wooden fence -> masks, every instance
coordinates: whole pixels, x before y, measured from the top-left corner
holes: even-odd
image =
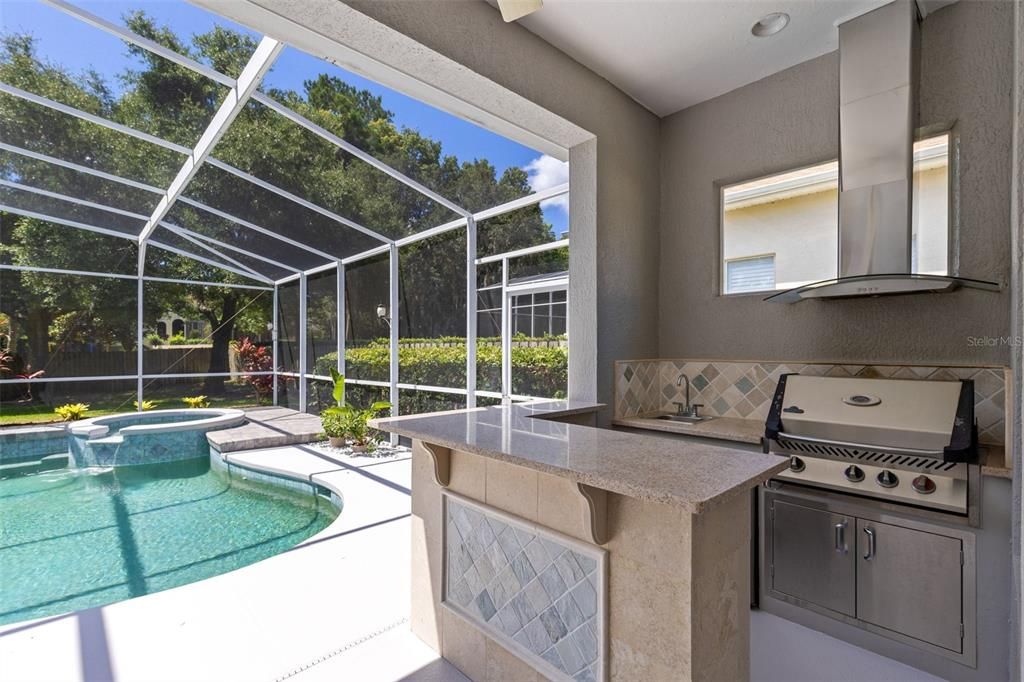
[[[56,353],[49,360],[46,367],[46,377],[77,377],[131,375],[136,374],[137,360],[136,351],[71,351]],[[211,350],[210,346],[193,346],[145,349],[143,355],[143,374],[163,374],[206,373],[209,368]]]

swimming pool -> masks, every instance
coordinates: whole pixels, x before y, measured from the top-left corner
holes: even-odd
[[[209,448],[205,433],[213,430],[230,428],[245,423],[245,413],[235,409],[198,409],[162,410],[118,414],[82,420],[67,425],[68,447],[76,467],[105,467],[149,464],[190,459],[203,456]]]
[[[66,469],[0,480],[0,624],[94,607],[174,587],[236,569],[287,550],[328,526],[337,517],[338,508],[309,489],[304,493],[253,481],[211,466],[209,456],[185,461],[91,470]]]

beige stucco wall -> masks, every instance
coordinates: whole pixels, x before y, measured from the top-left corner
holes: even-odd
[[[1010,346],[970,344],[969,337],[1008,336],[1011,293],[964,290],[949,294],[832,301],[807,301],[794,305],[765,304],[758,295],[719,297],[719,186],[835,159],[838,153],[838,55],[834,52],[669,116],[662,121],[661,225],[659,346],[661,357],[945,363],[1009,363]],[[1011,89],[1013,62],[1013,8],[1010,2],[958,2],[927,17],[921,31],[920,126],[952,126],[959,139],[959,271],[962,275],[1008,283],[1010,272],[1010,202]]]

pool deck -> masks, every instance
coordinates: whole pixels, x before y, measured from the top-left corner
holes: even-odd
[[[283,473],[331,488],[344,499],[344,509],[333,524],[291,550],[243,568],[191,584],[97,608],[0,627],[0,680],[262,680],[335,678],[340,669],[360,680],[466,680],[408,630],[411,465],[407,455],[377,457],[337,455],[300,445],[221,454],[226,461],[248,468]]]
[[[212,447],[222,453],[236,452],[248,450],[271,448],[308,443],[318,440],[322,431],[319,417],[283,407],[259,407],[244,409],[248,422],[240,426],[208,433],[207,437]]]

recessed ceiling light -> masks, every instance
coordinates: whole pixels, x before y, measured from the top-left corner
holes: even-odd
[[[752,26],[751,32],[754,36],[761,37],[768,37],[776,34],[783,30],[789,23],[790,19],[789,14],[779,12],[766,15]]]

